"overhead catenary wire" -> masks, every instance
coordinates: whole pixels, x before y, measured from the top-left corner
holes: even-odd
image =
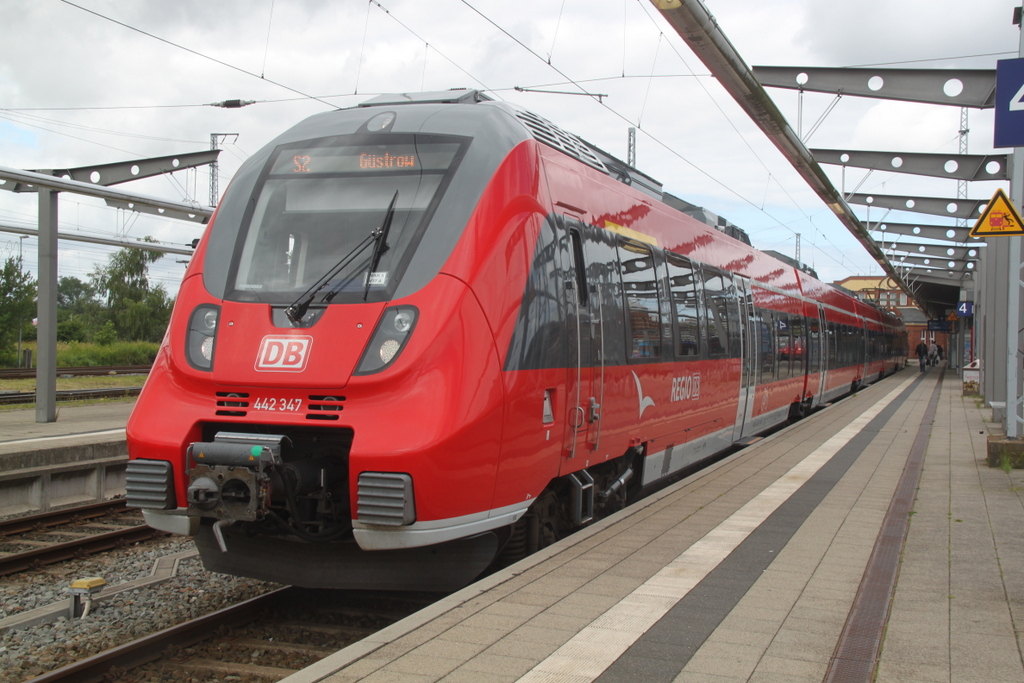
[[[643,29],[643,21],[636,21],[641,17],[635,17],[633,9],[629,8],[629,0],[623,0],[623,8],[622,12],[623,20],[622,36],[623,44],[623,59],[621,75],[616,75],[620,78],[626,78],[626,72],[627,42],[630,36],[640,36],[639,41],[629,42],[629,48],[634,51],[639,44],[646,41],[646,47],[649,47],[649,41],[653,38],[653,34],[648,37],[642,35],[636,32],[636,27]],[[643,78],[647,79],[648,91],[652,98],[653,103],[647,105],[647,115],[642,117],[641,123],[651,126],[654,119],[654,114],[652,113],[654,109],[654,103],[657,103],[661,93],[658,88],[651,87],[651,85],[654,78],[663,78],[668,77],[685,78],[694,77],[698,78],[711,77],[707,75],[692,75],[688,76],[684,75],[672,76],[668,76],[656,75],[652,73],[638,76],[634,78]],[[258,49],[258,42],[264,42],[259,39],[265,37],[259,34],[265,29],[268,38],[272,35],[279,35],[279,33],[272,33],[272,29],[275,24],[272,22],[277,22],[279,32],[280,32],[281,18],[283,10],[277,10],[272,5],[270,21],[267,21],[266,15],[263,15],[262,19],[258,22],[260,25],[259,29],[255,30],[253,37],[255,44],[256,52],[254,62],[259,60]],[[414,21],[409,21],[406,17],[402,16],[400,18],[407,24],[421,31],[424,36],[429,36],[432,42],[423,41],[425,46],[423,71],[425,75],[427,71],[427,60],[430,48],[435,46],[431,43],[439,36],[431,35],[431,30],[421,30],[421,26]],[[556,31],[555,37],[551,43],[551,51],[547,53],[547,58],[544,62],[555,61],[556,63],[565,61],[565,52],[559,47],[560,60],[553,60],[552,54],[557,45],[556,41],[558,37],[563,37],[563,47],[567,46],[565,35],[569,35],[564,32],[559,33]],[[766,197],[770,187],[774,193],[774,188],[777,184],[784,192],[786,189],[781,179],[776,179],[770,171],[769,176],[768,186],[764,188]],[[283,98],[275,100],[264,100],[259,103],[266,104],[277,102],[290,102],[309,99],[305,97],[296,97],[294,98]],[[552,3],[549,7],[547,21],[548,21],[546,34],[550,31],[551,24],[550,22],[553,17],[555,10],[559,8]],[[359,23],[357,18],[352,21],[351,30],[352,35],[350,36],[353,40],[350,42],[354,42],[358,37],[358,29],[357,27]],[[323,95],[315,93],[318,98],[338,98],[348,96],[352,96],[352,93],[346,93],[339,95]],[[365,41],[369,44],[376,42],[376,28],[369,37],[365,37]],[[265,44],[264,55],[264,72],[267,63],[268,47],[268,40]],[[762,187],[758,187],[757,189],[748,193],[756,200],[756,194],[759,194]],[[793,221],[788,220],[785,223],[779,220],[779,225],[794,225]],[[634,26],[627,26],[625,20],[628,18],[634,21]],[[430,79],[421,75],[420,84],[425,86],[425,81]],[[619,65],[613,63],[609,66],[611,71],[617,71],[616,67]],[[548,47],[545,45],[538,45],[538,51],[544,55],[543,47]],[[446,46],[443,40],[437,43],[442,50]],[[435,64],[434,60],[430,60],[430,69],[435,70]],[[158,107],[163,108],[180,105],[156,105],[154,108]],[[757,206],[762,207],[766,204],[763,198],[761,202],[757,202]],[[642,0],[637,2],[642,8],[647,0]],[[496,90],[503,90],[500,88],[487,88],[490,93]],[[586,81],[581,79],[576,79],[573,83],[582,83]],[[569,8],[565,2],[561,3],[562,8]],[[571,25],[567,18],[565,21],[568,29]],[[341,105],[342,103],[335,99],[330,101]],[[198,104],[190,106],[210,106],[207,104]],[[368,1],[367,6],[367,14],[369,14],[370,7]],[[736,183],[729,179],[733,187],[736,187]],[[366,80],[367,76],[364,69],[363,79]],[[389,16],[394,20],[398,19],[389,13]],[[612,105],[614,106],[619,103],[613,100]],[[80,108],[67,108],[73,110],[80,110]],[[681,151],[685,153],[687,149],[681,148]],[[179,34],[170,34],[171,38]],[[486,78],[488,74],[480,74]],[[460,54],[452,52],[453,56]],[[648,131],[644,130],[643,132],[648,135]],[[390,31],[391,34],[397,33],[394,31]],[[762,221],[755,220],[754,222],[758,223]],[[692,164],[689,160],[683,160],[685,161]],[[662,54],[662,62],[665,62]],[[645,28],[642,33],[646,33]],[[430,26],[425,23],[424,26]],[[618,46],[612,46],[613,49]],[[243,64],[248,62],[239,62]],[[486,5],[482,6],[486,9]],[[400,10],[403,8],[395,8]],[[233,61],[237,61],[236,57]],[[100,7],[101,11],[104,8]],[[648,118],[652,121],[647,121]],[[233,154],[237,151],[232,151]],[[87,4],[83,2],[80,4]],[[612,60],[614,62],[619,60]],[[245,93],[238,93],[244,95]],[[571,14],[567,15],[571,17]],[[266,75],[264,73],[260,75]]]
[[[611,113],[628,124],[635,126],[653,141],[675,157],[685,162],[695,170],[744,202],[775,221],[778,225],[786,228],[795,235],[796,231],[785,222],[778,219],[768,212],[758,207],[757,203],[739,193],[737,190],[714,176],[683,155],[672,147],[655,136],[649,131],[640,126],[599,98],[592,96],[597,103]],[[498,30],[539,60],[547,64],[546,60],[536,52],[480,10],[465,0],[459,0]],[[553,64],[547,65],[574,86],[586,94],[586,89],[579,83],[566,74]],[[801,212],[807,219],[807,212],[800,208],[798,203],[790,198]],[[825,254],[845,268],[845,263],[835,259],[831,255]],[[761,159],[755,154],[755,156],[765,169],[770,171]],[[740,135],[745,144],[750,147],[749,143]],[[721,107],[715,102],[716,106],[721,112]],[[730,119],[729,124],[736,130]],[[785,188],[781,188],[788,195]],[[831,243],[828,237],[824,238]],[[686,64],[680,55],[681,60]],[[838,251],[842,252],[836,247]]]
[[[371,5],[375,5],[389,17],[416,38],[425,43],[429,43],[426,39],[413,30],[385,7],[377,0],[368,0]],[[484,82],[469,72],[456,62],[433,46],[434,51],[467,76],[480,85],[487,91],[492,91]]]
[[[175,42],[113,18],[91,9],[82,6],[67,0],[60,0],[60,2],[92,15],[163,43],[201,58],[218,64],[227,68],[282,88],[308,99],[317,101],[332,108],[337,108],[336,106],[319,98],[277,81],[266,78],[260,75]]]

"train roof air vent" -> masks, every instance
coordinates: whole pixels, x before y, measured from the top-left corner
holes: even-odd
[[[586,143],[576,136],[563,130],[546,119],[528,111],[522,110],[516,110],[516,115],[526,126],[537,140],[576,158],[585,163],[605,173],[610,175],[609,170],[601,160]]]

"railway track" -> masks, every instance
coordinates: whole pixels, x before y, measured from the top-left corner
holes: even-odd
[[[70,375],[74,376],[95,375],[129,374],[148,373],[151,365],[128,365],[126,366],[67,367],[57,368],[56,372],[58,377]],[[20,379],[36,377],[36,368],[0,368],[0,379]]]
[[[126,509],[123,499],[69,509],[55,511],[0,521],[0,576],[5,576],[51,564],[106,551],[167,534],[144,525],[138,511]],[[117,514],[117,525],[89,521]]]
[[[142,387],[127,387],[121,388],[72,390],[56,391],[56,401],[73,401],[108,398],[134,397],[139,395]],[[0,392],[0,405],[25,404],[34,403],[37,395],[33,392]]]
[[[229,674],[253,681],[277,681],[352,643],[361,639],[428,605],[441,596],[428,594],[392,595],[384,593],[345,591],[320,591],[285,587],[114,648],[31,679],[28,683],[88,683],[104,681],[182,681],[198,676],[221,676]]]

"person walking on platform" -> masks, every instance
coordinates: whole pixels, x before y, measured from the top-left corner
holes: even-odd
[[[920,372],[925,372],[928,353],[928,347],[923,340],[917,345],[915,352],[919,359],[920,367]]]
[[[930,343],[928,351],[929,365],[934,366],[938,365],[937,364],[938,348],[934,340]]]

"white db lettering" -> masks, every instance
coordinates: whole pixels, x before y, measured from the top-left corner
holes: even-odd
[[[304,369],[307,362],[312,341],[312,336],[279,336],[267,335],[262,341],[255,367],[256,371],[273,371],[300,372]]]

